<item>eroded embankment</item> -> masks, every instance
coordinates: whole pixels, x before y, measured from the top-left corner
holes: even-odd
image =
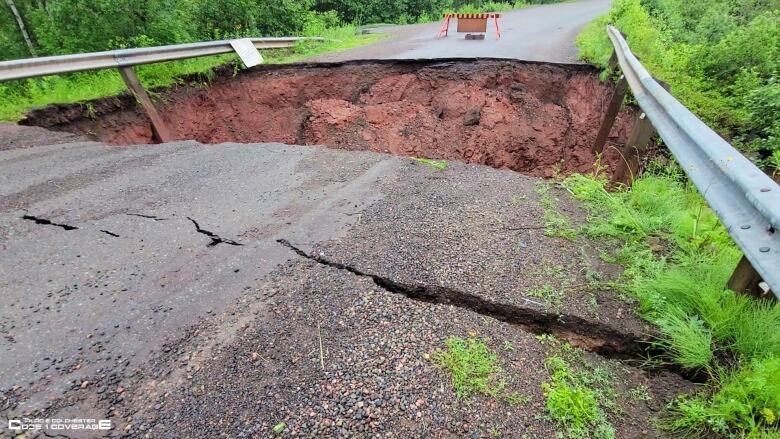
[[[590,171],[595,158],[589,151],[611,92],[611,85],[600,82],[595,67],[483,59],[479,60],[369,61],[329,64],[308,64],[257,67],[233,76],[232,70],[222,69],[207,88],[194,77],[159,94],[158,106],[175,139],[194,139],[204,143],[239,142],[280,142],[290,144],[321,145],[350,150],[370,150],[401,155],[465,161],[547,177],[556,172]],[[81,104],[53,106],[34,111],[21,123],[88,135],[111,144],[153,143],[149,121],[128,95]],[[609,139],[613,143],[624,143],[631,109],[622,111]],[[614,163],[618,154],[608,147],[604,163]]]

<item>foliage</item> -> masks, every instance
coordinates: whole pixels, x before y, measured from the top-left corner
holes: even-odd
[[[0,121],[20,119],[27,109],[46,105],[52,103],[72,103],[123,93],[127,89],[118,73],[112,70],[104,70],[96,72],[47,77],[0,83]],[[307,24],[309,30],[330,39],[325,42],[304,42],[297,44],[293,51],[262,51],[266,63],[276,63],[291,62],[320,53],[337,51],[374,41],[382,36],[374,35],[357,35],[355,25],[325,28],[317,22]],[[207,82],[215,67],[232,62],[240,62],[235,55],[219,55],[140,66],[135,69],[143,85],[148,88],[168,86],[179,81],[180,76],[199,73]]]
[[[663,424],[668,430],[681,435],[706,435],[708,431],[714,431],[728,437],[777,437],[779,432],[778,414],[780,414],[780,358],[771,357],[750,362],[747,366],[734,373],[726,373],[721,379],[721,387],[713,394],[708,396],[681,397],[673,407],[673,416]]]
[[[590,214],[583,232],[591,237],[612,238],[624,243],[617,253],[617,260],[625,266],[624,284],[618,286],[638,300],[643,316],[658,326],[660,333],[658,343],[668,355],[657,360],[673,362],[687,369],[703,371],[711,376],[711,384],[704,394],[680,401],[674,407],[675,418],[670,422],[671,428],[693,435],[712,430],[738,435],[762,435],[769,424],[756,421],[764,407],[778,413],[762,394],[748,389],[748,384],[773,377],[776,383],[780,378],[773,359],[780,358],[780,304],[755,300],[724,288],[741,255],[723,227],[692,186],[685,183],[674,171],[649,173],[636,180],[633,187],[611,192],[605,190],[606,180],[597,176],[573,175],[563,182],[576,199],[583,200]],[[739,407],[730,407],[730,398],[740,389]]]
[[[581,58],[605,66],[612,50],[605,31],[607,23],[613,24],[625,34],[632,50],[653,75],[668,82],[674,95],[684,104],[716,130],[728,137],[761,165],[773,165],[772,157],[780,148],[780,123],[776,116],[780,105],[780,2],[776,0],[615,0],[608,14],[592,22],[577,39]]]
[[[561,350],[545,360],[545,366],[551,376],[551,380],[542,384],[542,389],[546,399],[546,409],[551,418],[563,427],[567,437],[576,438],[611,439],[615,436],[614,427],[607,421],[604,411],[604,406],[615,407],[615,397],[611,374],[603,368],[595,368],[583,360],[579,351],[566,344],[562,346],[553,345]]]
[[[436,160],[424,158],[414,158],[415,162],[422,164],[436,170],[441,171],[446,170],[448,166],[446,160]]]
[[[502,378],[504,371],[499,365],[499,361],[497,355],[493,353],[484,340],[473,337],[464,338],[452,336],[445,340],[446,350],[440,350],[433,353],[432,358],[434,363],[449,374],[458,398],[464,398],[477,394],[504,399],[510,406],[528,402],[527,397],[514,392],[508,392],[506,380]]]
[[[576,232],[572,227],[567,217],[557,210],[558,200],[550,193],[551,185],[543,182],[537,185],[536,189],[539,196],[539,201],[543,209],[544,231],[546,236],[572,239],[576,236]]]

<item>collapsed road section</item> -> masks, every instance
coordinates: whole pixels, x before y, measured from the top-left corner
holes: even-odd
[[[549,177],[557,172],[585,172],[591,170],[595,157],[590,151],[613,86],[599,81],[597,69],[588,66],[485,59],[461,60],[363,61],[332,64],[304,64],[258,67],[236,74],[233,68],[223,68],[206,83],[202,78],[190,77],[180,85],[158,93],[158,107],[175,140],[191,139],[210,144],[229,142],[279,142],[288,144],[319,145],[348,150],[367,150],[398,155],[462,161]],[[78,104],[53,106],[33,111],[22,123],[85,135],[113,145],[153,143],[151,124],[130,95]],[[632,109],[622,111],[608,140],[621,145],[626,140]],[[618,155],[613,148],[607,148],[603,162],[614,163]]]

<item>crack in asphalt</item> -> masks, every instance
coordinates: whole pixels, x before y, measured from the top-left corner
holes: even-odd
[[[102,229],[99,231],[109,235],[113,237],[119,237],[121,236],[117,234],[107,230],[102,230]]]
[[[149,215],[136,213],[126,213],[126,215],[131,216],[135,216],[149,219],[153,219],[155,221],[164,221],[168,218],[161,218],[153,215]]]
[[[190,217],[186,217],[195,225],[197,232],[205,235],[209,237],[212,241],[206,246],[213,247],[221,243],[236,246],[244,246],[240,243],[229,239],[223,238],[216,234],[210,231],[201,228],[197,221]]]
[[[51,220],[34,216],[26,214],[22,216],[22,219],[33,221],[37,224],[44,225],[49,225],[59,227],[69,231],[78,229],[78,227],[65,224],[61,224],[52,222]]]
[[[379,287],[389,292],[402,295],[414,300],[430,303],[451,305],[518,326],[529,332],[536,334],[551,334],[606,358],[623,359],[645,359],[648,347],[648,342],[622,332],[610,326],[571,315],[562,315],[536,309],[521,307],[513,304],[497,303],[470,293],[435,285],[412,285],[399,282],[377,275],[364,272],[354,267],[305,252],[284,239],[277,239],[278,243],[290,249],[300,256],[324,265],[349,272],[357,276],[369,278]],[[537,301],[528,302],[540,305]]]

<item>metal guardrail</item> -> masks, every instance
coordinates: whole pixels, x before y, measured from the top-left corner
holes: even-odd
[[[28,78],[110,68],[115,68],[229,53],[234,51],[230,40],[219,40],[206,42],[142,48],[125,49],[91,53],[34,58],[0,62],[0,81]],[[296,42],[304,40],[324,40],[320,38],[286,37],[279,38],[249,38],[257,49],[268,49],[292,47]]]
[[[687,109],[655,80],[632,53],[626,41],[617,29],[609,25],[607,32],[612,42],[619,65],[636,101],[685,172],[712,208],[755,270],[776,296],[780,299],[780,232],[780,186]]]
[[[278,37],[276,38],[248,38],[236,40],[224,40],[154,47],[126,49],[100,52],[26,59],[0,62],[0,82],[10,80],[112,68],[118,69],[123,80],[136,97],[150,119],[152,131],[155,139],[160,142],[166,142],[174,139],[135,73],[133,67],[139,65],[229,53],[239,50],[237,44],[242,47],[254,45],[254,49],[268,49],[292,47],[296,42],[305,40],[324,41],[324,38],[312,37]],[[261,61],[259,55],[256,60]]]

